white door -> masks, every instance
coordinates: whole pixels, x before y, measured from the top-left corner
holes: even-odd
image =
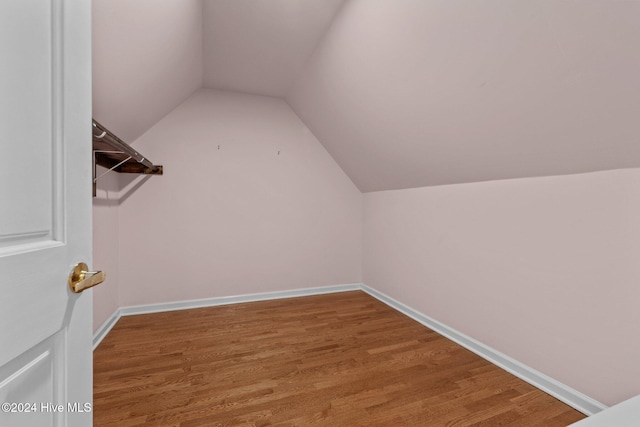
[[[78,294],[70,292],[67,281],[72,265],[82,261],[91,264],[91,137],[90,0],[0,0],[0,405],[0,427],[21,426],[91,426],[92,381],[91,324],[92,297],[91,290]]]

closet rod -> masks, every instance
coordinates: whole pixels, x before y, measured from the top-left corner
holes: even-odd
[[[148,168],[153,172],[159,172],[160,168],[151,162],[103,126],[95,120],[92,120],[93,128],[93,139],[100,141],[104,141],[115,148]]]

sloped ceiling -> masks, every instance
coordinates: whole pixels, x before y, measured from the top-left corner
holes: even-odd
[[[203,72],[202,59],[202,0],[92,0],[93,59],[93,116],[124,140],[131,143],[187,98],[196,90],[202,87]]]
[[[433,185],[572,173],[640,166],[640,48],[640,2],[617,0],[541,0],[537,1],[477,0],[94,0],[94,116],[127,139],[135,139],[200,86],[284,97],[362,192]]]
[[[369,191],[533,176],[575,173],[640,165],[640,2],[593,0],[570,1],[450,0],[348,0],[287,98],[293,108],[362,191]]]
[[[283,97],[291,87],[306,61],[327,30],[344,0],[204,0],[203,20],[204,26],[204,82],[206,87],[238,91],[270,96]]]
[[[95,118],[127,142],[135,140],[199,88],[206,87],[281,97],[290,89],[303,66],[325,33],[345,0],[93,0],[93,113]]]

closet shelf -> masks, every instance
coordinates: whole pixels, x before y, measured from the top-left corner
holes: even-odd
[[[148,159],[119,138],[106,128],[99,123],[94,119],[92,123],[93,131],[93,152],[95,164],[99,165],[116,172],[123,173],[163,175],[163,165],[155,165]],[[96,179],[94,169],[94,184]]]
[[[96,184],[98,179],[102,176],[112,171],[123,173],[143,174],[152,175],[163,175],[163,166],[154,164],[95,120],[93,118],[92,125],[93,167],[93,196],[96,196],[97,189]],[[109,170],[97,177],[97,164]]]

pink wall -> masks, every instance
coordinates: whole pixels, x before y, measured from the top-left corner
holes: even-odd
[[[118,174],[111,173],[99,179],[98,184],[97,196],[93,199],[93,269],[102,270],[107,273],[106,281],[94,288],[93,309],[93,325],[94,331],[101,325],[120,307],[119,300],[119,262],[118,258],[119,234],[118,196],[120,187]],[[106,169],[98,167],[98,175],[106,171]]]
[[[285,102],[274,98],[206,90],[200,91],[158,123],[135,143],[135,147],[154,161],[165,166],[165,176],[148,178],[120,204],[119,213],[120,302],[123,306],[361,282],[362,195]]]
[[[364,283],[608,405],[640,393],[640,343],[636,337],[640,328],[640,220],[640,169],[565,176],[499,181],[370,193],[364,194]]]
[[[202,85],[202,0],[166,0],[159,2],[155,0],[92,0],[93,116],[127,142],[133,141],[190,95]],[[94,331],[119,307],[118,208],[121,177],[112,174],[100,179],[98,197],[94,199],[94,267],[107,271],[107,281],[94,290]]]

